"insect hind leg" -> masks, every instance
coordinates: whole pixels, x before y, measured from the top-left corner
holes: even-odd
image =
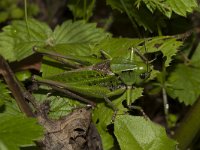
[[[114,112],[113,117],[112,115],[111,123],[114,123],[114,121],[116,117],[118,110],[118,109],[112,102],[111,100],[110,102],[110,99],[104,96],[104,99],[108,106],[112,108]]]
[[[130,105],[127,107],[131,110],[136,109],[134,110],[138,110],[147,120],[149,118],[146,114],[142,108],[143,107]]]

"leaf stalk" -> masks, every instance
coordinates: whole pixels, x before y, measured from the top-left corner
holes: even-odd
[[[198,134],[200,130],[200,121],[199,117],[200,111],[200,97],[199,97],[195,104],[191,107],[189,111],[185,117],[182,121],[180,125],[175,132],[173,138],[178,141],[179,145],[179,149],[184,150],[186,150],[191,144],[194,139]]]

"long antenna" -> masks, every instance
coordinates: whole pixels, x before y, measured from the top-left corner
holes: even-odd
[[[141,52],[136,48],[133,49],[134,51],[143,61],[148,62],[147,58],[141,54]]]

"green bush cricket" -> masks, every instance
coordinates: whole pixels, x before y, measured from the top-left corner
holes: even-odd
[[[132,93],[134,90],[134,86],[139,84],[148,78],[149,78],[150,74],[149,63],[145,56],[140,53],[138,49],[134,48],[130,48],[130,54],[129,58],[123,58],[117,57],[111,58],[106,52],[101,49],[100,54],[106,58],[100,60],[99,62],[99,57],[96,61],[96,64],[89,65],[85,65],[88,59],[84,60],[85,59],[81,57],[67,56],[63,56],[59,54],[52,52],[47,52],[42,50],[35,47],[34,51],[57,60],[59,59],[70,60],[71,65],[74,61],[74,66],[82,66],[75,69],[73,68],[62,73],[57,75],[53,75],[48,77],[42,78],[36,76],[34,80],[40,84],[44,84],[50,86],[55,90],[61,91],[68,95],[68,96],[90,104],[95,106],[95,103],[87,100],[92,98],[99,99],[104,99],[108,105],[112,108],[117,112],[117,108],[113,104],[110,99],[126,92],[126,97],[127,107],[134,108],[138,109],[138,107],[132,107],[131,105],[133,102],[132,97]],[[140,61],[135,61],[134,58],[135,54],[140,57]]]

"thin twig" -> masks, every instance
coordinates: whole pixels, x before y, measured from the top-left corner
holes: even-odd
[[[31,117],[35,116],[34,115],[31,108],[26,101],[25,95],[23,94],[25,94],[22,86],[18,80],[17,79],[10,67],[8,63],[6,61],[1,55],[0,57],[0,75],[1,73],[3,77],[8,86],[8,87],[10,90],[12,94],[15,99],[17,104],[22,112],[26,114],[27,116]]]

